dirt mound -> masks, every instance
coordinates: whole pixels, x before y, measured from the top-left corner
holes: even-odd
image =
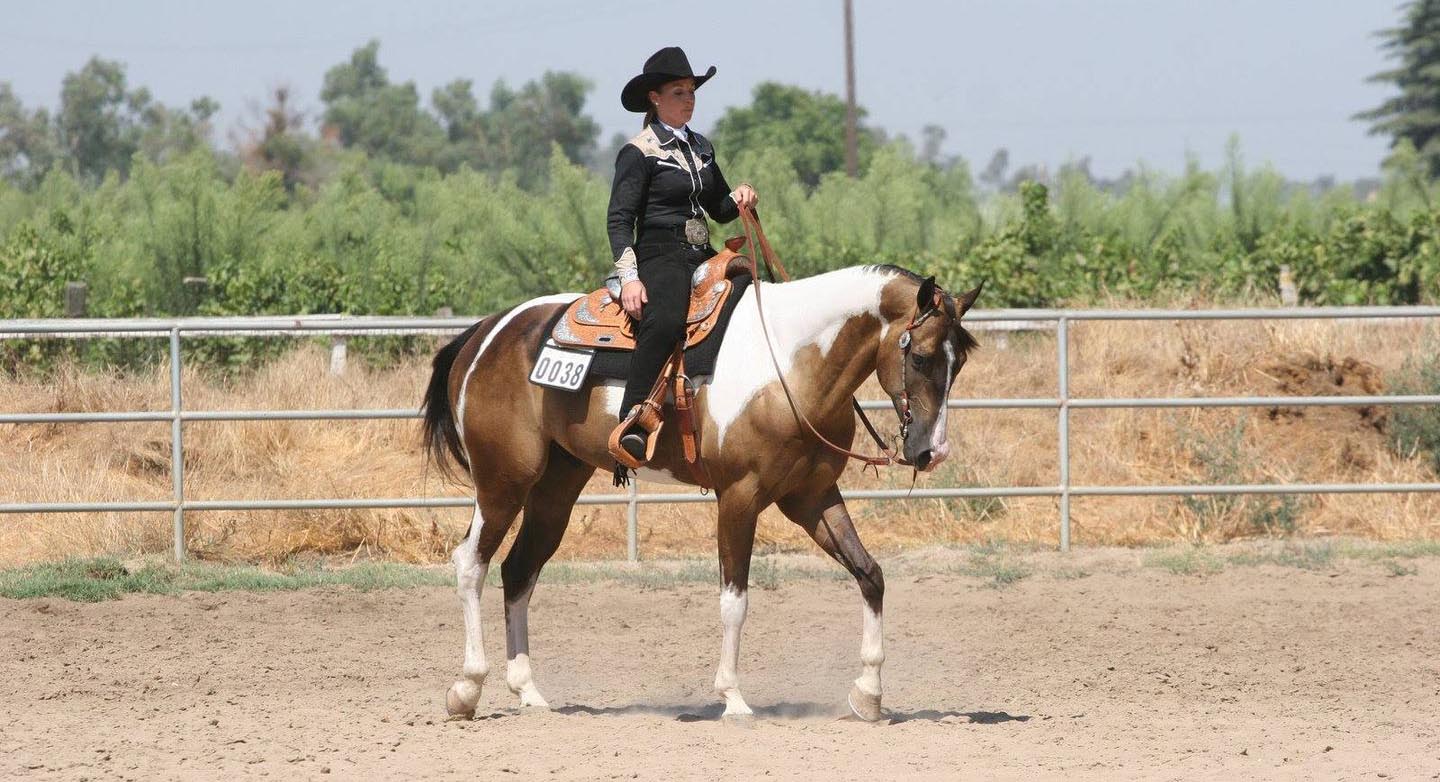
[[[1348,356],[1341,358],[1331,356],[1300,355],[1279,357],[1261,366],[1259,372],[1275,382],[1269,393],[1291,396],[1350,396],[1383,394],[1385,389],[1384,372],[1374,364]],[[1294,420],[1308,417],[1321,423],[1338,418],[1360,428],[1383,432],[1387,416],[1387,408],[1367,405],[1352,407],[1300,407],[1278,406],[1268,410],[1271,420]]]

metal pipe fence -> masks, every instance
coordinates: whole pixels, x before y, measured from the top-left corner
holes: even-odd
[[[0,514],[26,513],[171,512],[174,555],[178,562],[186,557],[185,522],[186,512],[275,510],[430,508],[469,507],[474,501],[463,497],[261,499],[200,500],[186,497],[184,478],[184,423],[202,421],[330,420],[419,419],[419,409],[187,410],[182,401],[182,339],[211,337],[332,336],[343,358],[345,336],[454,335],[474,323],[470,318],[405,318],[349,316],[303,316],[159,319],[78,319],[0,320],[0,339],[168,338],[170,374],[170,410],[52,413],[0,413],[0,424],[140,422],[170,422],[172,496],[167,500],[124,502],[0,502]],[[1070,411],[1080,409],[1184,408],[1365,405],[1440,405],[1440,395],[1252,396],[1216,397],[1074,398],[1069,389],[1071,325],[1089,321],[1341,320],[1378,323],[1438,322],[1440,307],[1406,307],[1331,307],[1189,310],[993,310],[968,312],[965,322],[975,332],[1055,331],[1057,395],[1044,398],[981,398],[948,400],[951,409],[1020,409],[1057,411],[1057,483],[1053,485],[851,490],[841,492],[847,500],[1020,497],[1056,497],[1059,504],[1059,549],[1068,550],[1071,544],[1071,501],[1072,497],[1440,492],[1440,483],[1302,483],[1158,485],[1072,485],[1070,470]],[[627,508],[627,557],[638,561],[638,506],[715,501],[712,494],[640,492],[634,480],[626,494],[582,494],[577,505],[624,504]],[[873,400],[860,403],[866,409],[889,409],[890,401]]]

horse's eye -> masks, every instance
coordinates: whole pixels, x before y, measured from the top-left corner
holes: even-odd
[[[928,363],[928,357],[917,353],[912,355],[911,359],[914,367],[918,370],[923,370]]]

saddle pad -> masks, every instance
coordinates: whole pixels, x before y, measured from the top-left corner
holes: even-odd
[[[706,339],[690,346],[685,351],[685,367],[687,375],[694,376],[713,374],[724,332],[735,309],[751,281],[750,275],[744,274],[730,279],[733,286],[729,295],[721,305],[712,326],[707,332],[714,335],[714,339]],[[625,380],[628,376],[632,353],[632,349],[617,349],[601,347],[594,349],[594,354],[590,367],[590,376],[596,378]],[[566,310],[562,309],[551,318],[542,333],[552,333],[559,320],[566,316]]]
[[[634,324],[608,288],[601,288],[573,302],[550,331],[551,337],[561,346],[582,348],[633,349],[635,344]],[[729,277],[741,268],[737,262],[737,253],[726,248],[696,268],[686,320],[687,347],[693,347],[702,342],[713,332],[718,314],[734,287]]]

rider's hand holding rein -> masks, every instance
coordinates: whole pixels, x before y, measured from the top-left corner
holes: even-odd
[[[730,195],[731,199],[733,200],[737,207],[743,209],[748,208],[753,209],[758,201],[758,195],[752,186],[747,183],[741,183]]]
[[[648,303],[648,297],[643,283],[638,280],[632,280],[621,287],[621,305],[630,317],[638,321],[641,317],[643,304]],[[737,207],[743,209],[748,208],[753,209],[758,202],[758,194],[752,186],[746,183],[742,183],[729,195]]]

